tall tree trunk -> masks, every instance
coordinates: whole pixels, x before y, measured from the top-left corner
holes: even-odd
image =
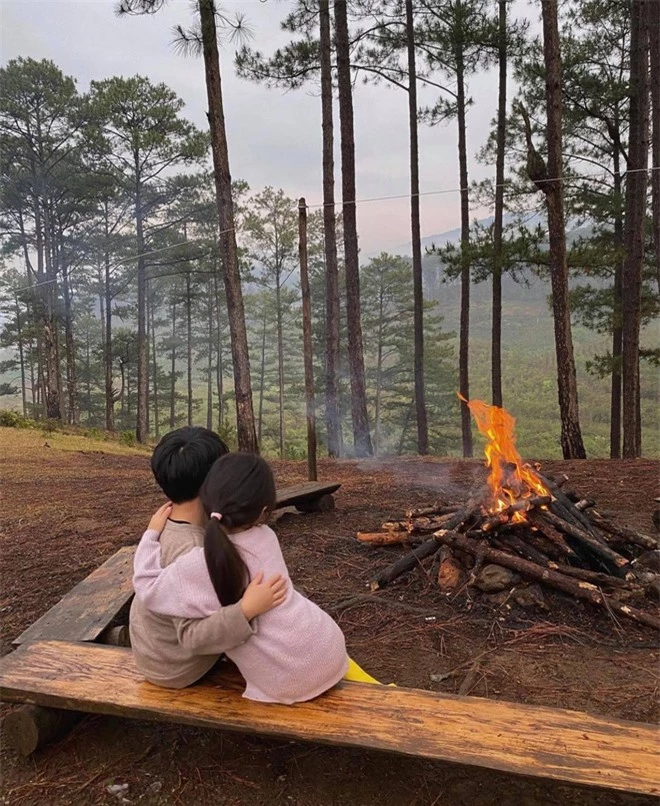
[[[464,59],[463,46],[460,32],[455,45],[455,54],[457,93],[457,110],[461,220],[461,291],[459,337],[459,391],[464,399],[460,402],[463,457],[473,456],[473,443],[470,411],[465,401],[470,399],[469,386],[469,340],[471,280],[469,246],[470,233],[468,171],[466,135],[466,112]],[[457,0],[456,7],[460,16],[461,0]]]
[[[498,31],[498,58],[499,74],[496,149],[495,200],[493,232],[492,314],[491,349],[491,373],[492,405],[503,407],[501,346],[502,332],[502,292],[504,189],[505,167],[507,84],[507,0],[499,0]]]
[[[652,195],[652,228],[658,293],[660,293],[660,2],[655,1],[649,4],[650,79],[652,111],[652,173],[651,177]]]
[[[616,256],[613,288],[612,321],[613,325],[612,334],[612,365],[610,399],[610,458],[621,458],[621,397],[622,387],[621,360],[622,338],[622,279],[624,254],[623,250],[624,244],[622,207],[621,203],[622,195],[622,185],[620,163],[621,157],[618,147],[613,151],[614,177],[614,187],[615,209],[613,231],[613,238]]]
[[[50,419],[62,420],[61,400],[61,372],[59,364],[57,323],[55,312],[55,301],[57,297],[56,284],[56,276],[53,264],[50,223],[48,213],[44,205],[43,216],[43,252],[45,259],[45,280],[40,289],[43,321],[43,351],[44,355],[43,368],[44,382],[43,386],[46,417]]]
[[[64,320],[67,387],[68,404],[67,411],[67,420],[69,424],[77,425],[79,418],[77,394],[76,362],[72,307],[72,292],[70,287],[68,266],[64,262],[62,266],[63,291],[65,314]]]
[[[187,355],[187,424],[191,427],[193,418],[193,365],[192,342],[192,312],[191,289],[191,279],[189,270],[186,274],[186,333]]]
[[[284,356],[283,333],[283,322],[281,304],[281,280],[280,271],[278,268],[276,279],[276,316],[277,338],[278,360],[278,398],[279,420],[279,457],[284,459],[285,443],[284,402]]]
[[[308,267],[307,228],[307,206],[304,198],[299,199],[299,252],[303,329],[303,347],[305,386],[306,410],[308,480],[313,481],[317,480],[317,453],[313,359],[311,302]]]
[[[148,435],[148,351],[146,313],[146,268],[144,254],[143,214],[141,200],[141,183],[139,177],[139,155],[135,154],[136,181],[135,192],[135,213],[138,257],[137,255],[137,403],[136,436],[138,442],[142,443],[146,442]]]
[[[105,279],[104,283],[105,307],[104,372],[105,402],[105,415],[106,429],[112,433],[115,429],[115,417],[114,413],[115,393],[113,382],[113,357],[112,334],[112,301],[110,256],[109,245],[109,234],[108,203],[106,199],[104,206],[104,271]]]
[[[91,422],[92,408],[92,385],[91,380],[92,376],[91,367],[91,348],[90,329],[88,325],[86,332],[86,394],[87,422]]]
[[[626,180],[625,255],[623,270],[622,323],[623,458],[634,458],[641,455],[641,426],[639,416],[640,379],[639,374],[639,350],[641,315],[641,293],[644,252],[644,223],[646,208],[647,175],[649,136],[649,58],[648,1],[637,0],[631,3],[631,51],[629,153]]]
[[[213,426],[213,356],[214,342],[213,315],[213,297],[212,290],[209,283],[207,290],[207,327],[208,325],[207,340],[208,357],[207,364],[207,410],[206,425],[207,429],[212,430]]]
[[[175,294],[172,300],[171,311],[171,341],[170,364],[170,403],[169,426],[170,430],[174,430],[176,423],[176,292],[176,286],[174,292]]]
[[[571,328],[564,214],[564,196],[562,178],[562,101],[561,62],[557,10],[557,0],[542,0],[543,40],[546,80],[547,126],[548,154],[547,175],[548,181],[545,187],[548,223],[552,296],[558,380],[558,393],[561,422],[561,444],[564,458],[586,458],[580,427],[577,384]]]
[[[261,444],[263,423],[263,405],[264,395],[265,373],[266,339],[267,312],[265,299],[264,298],[263,309],[262,342],[261,347],[260,381],[259,386],[258,417],[258,427],[257,434],[259,443]]]
[[[160,416],[159,403],[158,364],[156,346],[155,310],[156,306],[155,292],[152,292],[150,299],[150,307],[149,305],[150,319],[151,347],[152,361],[152,374],[153,378],[152,382],[153,396],[153,414],[154,436],[157,441],[160,435],[160,429],[159,420]]]
[[[417,91],[417,73],[416,69],[413,6],[412,0],[406,0],[406,30],[409,84],[408,89],[410,156],[410,187],[413,291],[414,368],[414,386],[417,426],[417,446],[419,455],[428,455],[428,429],[426,404],[424,368],[424,312],[420,218]]]
[[[216,265],[213,277],[217,327],[217,349],[216,378],[218,405],[218,427],[221,432],[224,427],[224,374],[223,359],[224,347],[222,339],[221,314],[222,308],[222,302],[219,287],[217,265]]]
[[[231,340],[235,391],[238,446],[241,451],[258,452],[251,388],[248,343],[237,250],[228,149],[226,134],[215,17],[215,8],[213,0],[198,0],[202,36],[213,161],[226,298]]]
[[[339,399],[340,324],[339,280],[335,210],[334,179],[334,146],[332,68],[332,48],[329,0],[319,0],[322,127],[323,153],[323,205],[325,266],[326,278],[326,298],[325,302],[326,316],[325,413],[328,456],[337,458],[341,453],[341,429]]]
[[[23,343],[23,335],[22,331],[20,310],[17,296],[15,296],[15,303],[18,345],[21,381],[21,389],[22,411],[24,417],[27,417],[26,381],[25,376],[25,365]]]
[[[379,307],[378,332],[376,374],[375,415],[375,431],[374,435],[375,445],[375,456],[380,455],[381,449],[381,398],[383,351],[384,309],[384,293],[383,272],[381,269],[379,280]]]
[[[373,454],[367,411],[361,319],[358,239],[356,215],[355,152],[353,106],[350,64],[350,49],[346,0],[335,0],[335,24],[341,143],[342,199],[346,284],[346,294],[348,337],[348,351],[351,386],[351,405],[355,451],[358,456],[367,456]]]

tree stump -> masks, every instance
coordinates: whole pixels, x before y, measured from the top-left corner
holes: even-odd
[[[24,756],[28,756],[45,745],[65,735],[83,716],[81,712],[47,708],[33,705],[24,705],[9,713],[4,719],[2,725],[2,733],[9,747]]]
[[[335,508],[335,502],[334,497],[330,494],[324,494],[317,498],[299,502],[295,506],[298,511],[304,513],[310,513],[319,512],[323,513],[331,511]]]

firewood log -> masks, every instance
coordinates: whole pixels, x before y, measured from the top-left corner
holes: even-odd
[[[420,542],[420,538],[416,538],[407,532],[393,532],[357,532],[356,536],[358,541],[372,545],[377,546],[401,544],[415,542]]]

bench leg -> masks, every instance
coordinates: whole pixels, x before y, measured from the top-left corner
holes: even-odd
[[[22,755],[27,756],[49,743],[64,736],[83,716],[81,712],[47,708],[34,705],[24,705],[7,714],[2,723],[2,733],[11,748]]]
[[[301,513],[325,512],[332,511],[335,507],[335,502],[334,497],[330,494],[325,494],[315,499],[298,503],[295,508]]]
[[[120,626],[112,627],[104,631],[98,639],[98,642],[107,645],[123,647],[131,647],[129,627],[125,625]]]

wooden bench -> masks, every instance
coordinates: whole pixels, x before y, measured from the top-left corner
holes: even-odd
[[[132,585],[134,546],[123,547],[77,585],[54,606],[13,641],[14,646],[45,639],[73,641],[95,641],[110,626],[124,606],[132,599],[133,593]]]
[[[241,678],[231,668],[215,670],[199,684],[176,692],[144,683],[134,665],[130,650],[94,644],[47,642],[26,644],[0,661],[0,696],[9,702],[32,703],[56,708],[221,729],[336,745],[388,751],[411,756],[480,766],[525,775],[646,794],[660,794],[659,736],[655,726],[600,717],[578,712],[407,689],[344,683],[313,701],[290,706],[255,703],[242,698]]]

